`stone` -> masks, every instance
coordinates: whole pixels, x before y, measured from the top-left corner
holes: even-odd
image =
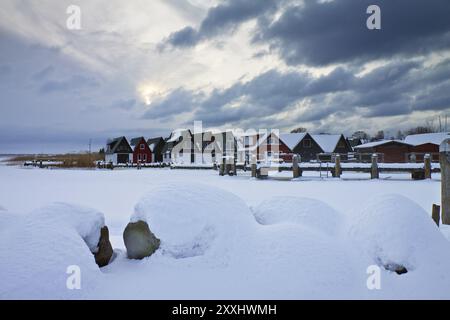
[[[423,170],[416,170],[412,171],[412,179],[415,180],[424,180],[425,178],[425,171]]]
[[[113,249],[111,244],[109,240],[109,231],[107,226],[104,226],[100,231],[100,237],[98,245],[98,251],[94,254],[95,260],[98,266],[101,267],[108,265],[110,261],[113,254]]]
[[[127,249],[128,258],[133,259],[142,259],[146,257],[150,256],[158,249],[160,245],[160,241],[150,230],[148,224],[144,221],[138,221],[134,223],[130,222],[125,229],[123,235],[124,242]]]
[[[384,264],[384,268],[389,271],[395,272],[399,275],[407,273],[408,271],[405,267],[399,264],[394,263],[390,263],[385,265]]]

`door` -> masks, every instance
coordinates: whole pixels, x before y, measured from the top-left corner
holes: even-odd
[[[117,157],[117,163],[127,163],[129,160],[129,155],[127,154],[118,154]]]

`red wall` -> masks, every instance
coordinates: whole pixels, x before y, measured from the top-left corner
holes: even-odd
[[[282,141],[275,135],[270,135],[278,142],[279,142],[278,148],[279,158],[283,159],[286,162],[292,162],[292,158],[293,154],[291,150],[285,145],[283,141]],[[267,150],[267,152],[272,152],[272,146],[271,144],[267,144],[266,140],[266,144],[261,147],[258,147],[258,160],[260,160],[264,158],[264,154]]]
[[[410,152],[410,147],[405,145],[398,145],[392,144],[390,145],[383,145],[376,147],[375,148],[376,152],[379,153],[383,153],[384,155],[384,162],[389,163],[402,163],[406,161],[407,154]]]
[[[152,153],[145,140],[146,139],[141,139],[141,141],[134,147],[133,156],[133,163],[138,163],[139,155],[141,155],[141,163],[151,163],[152,161]],[[142,144],[144,145],[144,149],[142,150],[140,149]],[[146,161],[142,160],[143,158],[144,160],[144,155],[146,155]]]
[[[411,148],[411,152],[424,153],[438,153],[439,151],[439,146],[434,144],[428,143],[425,144],[414,146]]]

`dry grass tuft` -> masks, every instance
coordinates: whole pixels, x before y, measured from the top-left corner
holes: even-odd
[[[104,154],[96,153],[79,153],[73,154],[67,153],[69,154],[45,155],[20,155],[6,161],[13,164],[28,162],[26,161],[44,161],[61,162],[61,164],[51,165],[55,167],[68,168],[95,168],[95,161],[99,161],[104,160]]]

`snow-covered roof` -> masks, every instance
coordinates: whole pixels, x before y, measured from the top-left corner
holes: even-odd
[[[314,135],[311,135],[312,137],[320,147],[321,147],[323,151],[327,153],[331,153],[335,150],[338,143],[342,135],[338,134],[318,134]]]
[[[450,134],[447,132],[441,132],[439,133],[415,134],[406,136],[405,141],[407,143],[413,145],[419,145],[429,143],[440,145],[445,139],[450,138]]]
[[[411,145],[401,140],[379,140],[381,141],[376,141],[363,144],[353,147],[354,149],[365,148],[370,148],[382,145],[393,142],[395,142],[406,145]]]
[[[298,143],[305,137],[307,133],[289,133],[287,134],[280,134],[280,140],[287,146],[292,150],[293,150]]]
[[[170,138],[166,141],[169,142],[174,142],[178,140],[183,134],[185,132],[189,130],[187,129],[177,129],[172,132]]]

